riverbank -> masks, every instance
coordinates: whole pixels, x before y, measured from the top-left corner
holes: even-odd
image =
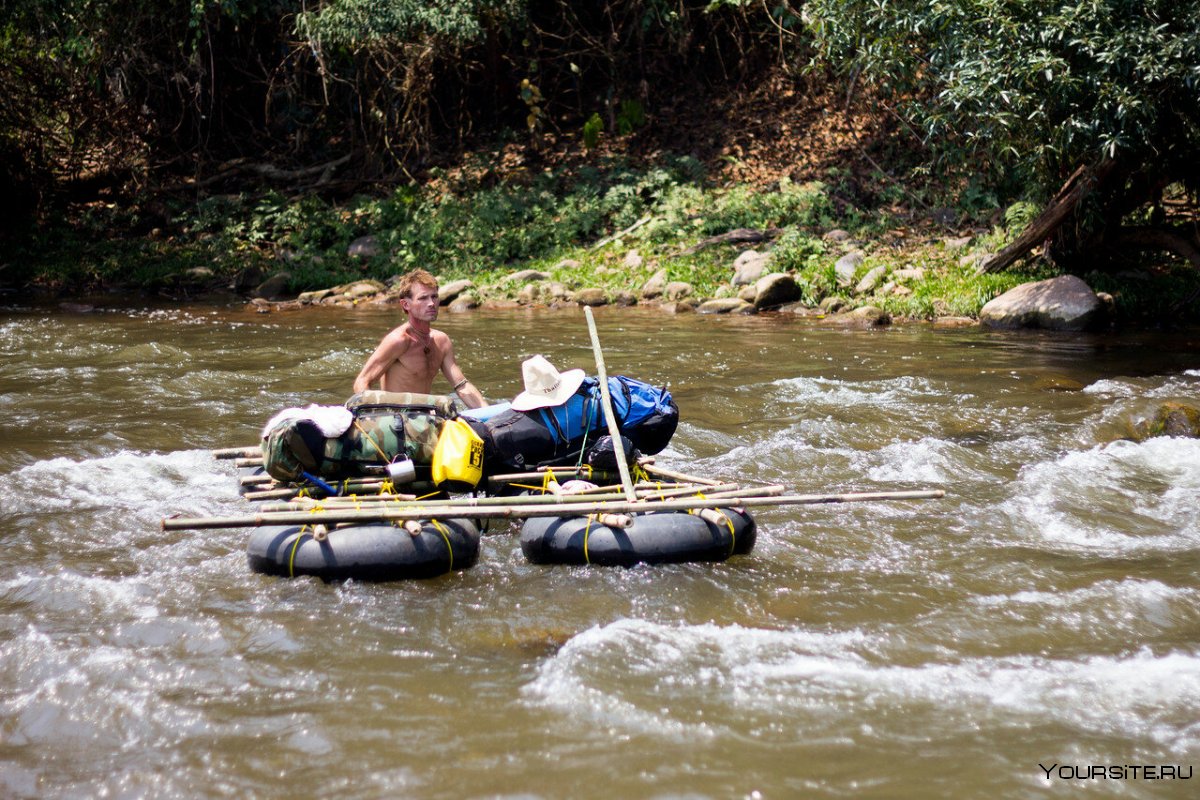
[[[464,167],[385,194],[335,200],[273,193],[215,196],[156,207],[101,205],[15,243],[0,274],[10,298],[49,297],[70,301],[100,290],[182,301],[228,291],[268,310],[319,304],[353,306],[366,302],[390,302],[388,288],[399,274],[419,265],[435,273],[461,306],[666,303],[670,309],[739,313],[784,307],[807,313],[837,313],[869,308],[896,320],[975,319],[986,302],[1015,286],[1059,274],[1053,265],[1039,260],[996,274],[980,273],[978,266],[1020,233],[1036,209],[1030,204],[916,211],[899,201],[867,205],[836,170],[825,169],[827,181],[784,178],[712,186],[705,166],[684,157],[661,158],[655,167],[615,157],[587,166],[568,162],[532,175],[518,164],[497,176]],[[1112,296],[1113,324],[1152,327],[1187,322],[1187,300],[1200,292],[1200,276],[1188,268],[1157,262],[1081,275],[1093,290]]]

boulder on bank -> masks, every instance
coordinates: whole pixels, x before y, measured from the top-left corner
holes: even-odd
[[[640,294],[643,299],[648,300],[654,299],[663,295],[667,281],[667,271],[665,268],[659,270],[641,287]]]
[[[843,229],[833,229],[825,233],[822,237],[823,240],[839,244],[847,242],[852,239],[852,235],[847,231]]]
[[[734,261],[734,274],[731,282],[734,286],[753,285],[763,276],[770,261],[770,254],[760,253],[754,250],[747,250],[740,254]]]
[[[1103,321],[1106,307],[1102,299],[1078,276],[1064,275],[1055,278],[1020,285],[989,301],[982,309],[979,316],[980,323],[986,327],[1003,329],[1034,328],[1063,331],[1082,331],[1094,327]]]
[[[679,281],[672,281],[665,286],[663,294],[664,299],[669,302],[678,301],[690,296],[694,290],[690,283]]]
[[[443,306],[448,306],[461,295],[468,290],[475,288],[475,284],[469,279],[462,279],[453,281],[439,287],[439,304]]]
[[[866,273],[856,286],[854,290],[855,294],[868,294],[872,292],[878,287],[882,280],[886,275],[888,270],[887,266],[881,265],[873,268]]]
[[[500,280],[500,284],[523,284],[532,282],[548,280],[551,276],[547,273],[531,269],[526,269],[511,273]]]
[[[310,305],[319,303],[327,297],[333,294],[333,290],[329,288],[305,292],[300,294],[297,299],[301,305]]]
[[[465,293],[457,296],[448,306],[448,310],[453,313],[460,313],[480,307],[480,301],[478,297],[471,293]]]
[[[334,293],[342,295],[346,299],[352,301],[361,301],[365,299],[386,293],[387,289],[381,282],[372,280],[360,280],[335,288]]]
[[[673,314],[677,314],[696,311],[700,304],[699,300],[693,297],[689,297],[679,301],[665,301],[659,304],[659,309],[667,313]]]
[[[524,284],[517,294],[516,299],[519,304],[524,305],[531,305],[537,303],[542,296],[543,286],[543,282],[532,282]]]
[[[829,314],[836,314],[844,310],[848,306],[848,301],[843,297],[836,295],[832,295],[826,297],[821,300],[818,306],[818,310],[822,313]]]
[[[597,287],[588,287],[576,291],[572,297],[572,300],[582,306],[589,306],[594,307],[606,305],[608,300],[605,290]]]
[[[972,327],[977,324],[975,320],[969,317],[947,315],[936,317],[932,323],[932,327],[939,329],[947,329]]]
[[[732,313],[743,314],[755,313],[755,306],[737,297],[734,298],[722,298],[709,300],[700,304],[696,311],[702,314],[728,314]]]
[[[845,287],[850,286],[853,281],[857,269],[865,259],[864,253],[856,251],[842,256],[835,264],[835,272],[838,285]]]
[[[787,273],[772,273],[759,278],[755,285],[756,292],[752,302],[757,310],[761,310],[778,307],[799,300],[801,296],[801,291],[793,276]]]
[[[272,275],[257,285],[251,294],[253,298],[271,301],[280,299],[285,296],[292,277],[290,273],[281,271]]]
[[[868,305],[857,308],[845,313],[840,313],[828,319],[843,325],[865,328],[882,327],[890,325],[893,320],[888,313],[877,307]]]

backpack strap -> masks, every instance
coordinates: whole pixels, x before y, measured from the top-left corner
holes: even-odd
[[[569,443],[569,439],[552,408],[540,408],[539,413],[547,428],[553,431],[556,441],[560,440],[564,443]]]

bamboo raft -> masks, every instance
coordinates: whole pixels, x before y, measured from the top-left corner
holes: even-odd
[[[329,483],[318,479],[302,485],[281,483],[257,471],[264,466],[259,447],[235,447],[212,451],[217,459],[231,459],[245,474],[238,480],[245,499],[263,502],[255,513],[221,517],[163,518],[162,530],[256,528],[249,549],[252,570],[283,575],[312,574],[327,579],[354,577],[381,580],[442,574],[473,564],[478,553],[480,523],[490,520],[522,520],[522,550],[535,563],[631,564],[721,560],[751,550],[757,528],[747,509],[856,502],[925,500],[945,497],[942,490],[809,494],[790,492],[782,485],[745,486],[660,467],[648,456],[631,463],[625,456],[608,391],[607,373],[590,308],[584,309],[596,362],[604,418],[616,452],[617,474],[594,471],[589,467],[558,467],[489,476],[482,496],[422,496],[400,492],[383,478],[359,477]],[[584,491],[564,491],[563,483],[579,478],[593,483]],[[343,552],[334,552],[331,537],[335,536]]]
[[[246,495],[247,499],[281,499],[287,502],[265,505],[256,513],[223,517],[170,517],[162,519],[162,530],[241,528],[266,525],[319,524],[328,525],[415,521],[434,517],[467,516],[478,519],[514,519],[598,515],[627,518],[611,520],[619,526],[628,526],[635,515],[666,511],[690,512],[727,506],[745,508],[878,501],[904,501],[943,498],[944,490],[804,494],[788,493],[782,485],[745,486],[700,477],[656,466],[650,457],[638,461],[637,468],[660,480],[645,480],[630,484],[628,493],[622,484],[600,485],[579,493],[562,493],[560,479],[597,476],[593,472],[571,468],[546,468],[536,471],[491,476],[488,489],[496,492],[532,480],[543,481],[543,494],[523,496],[487,495],[480,497],[424,498],[382,490],[384,480],[364,479],[338,483],[354,493],[322,497],[319,486],[282,484],[272,479],[242,478],[243,484],[269,487]],[[212,451],[216,458],[241,458],[242,448]]]

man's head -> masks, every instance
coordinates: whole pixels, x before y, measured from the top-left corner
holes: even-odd
[[[439,287],[435,276],[423,269],[418,268],[402,276],[398,284],[399,298],[404,299],[413,297],[417,285],[429,287],[436,292]]]
[[[437,279],[424,269],[416,269],[403,276],[398,285],[401,306],[411,319],[418,319],[428,323],[437,319],[439,304]]]

